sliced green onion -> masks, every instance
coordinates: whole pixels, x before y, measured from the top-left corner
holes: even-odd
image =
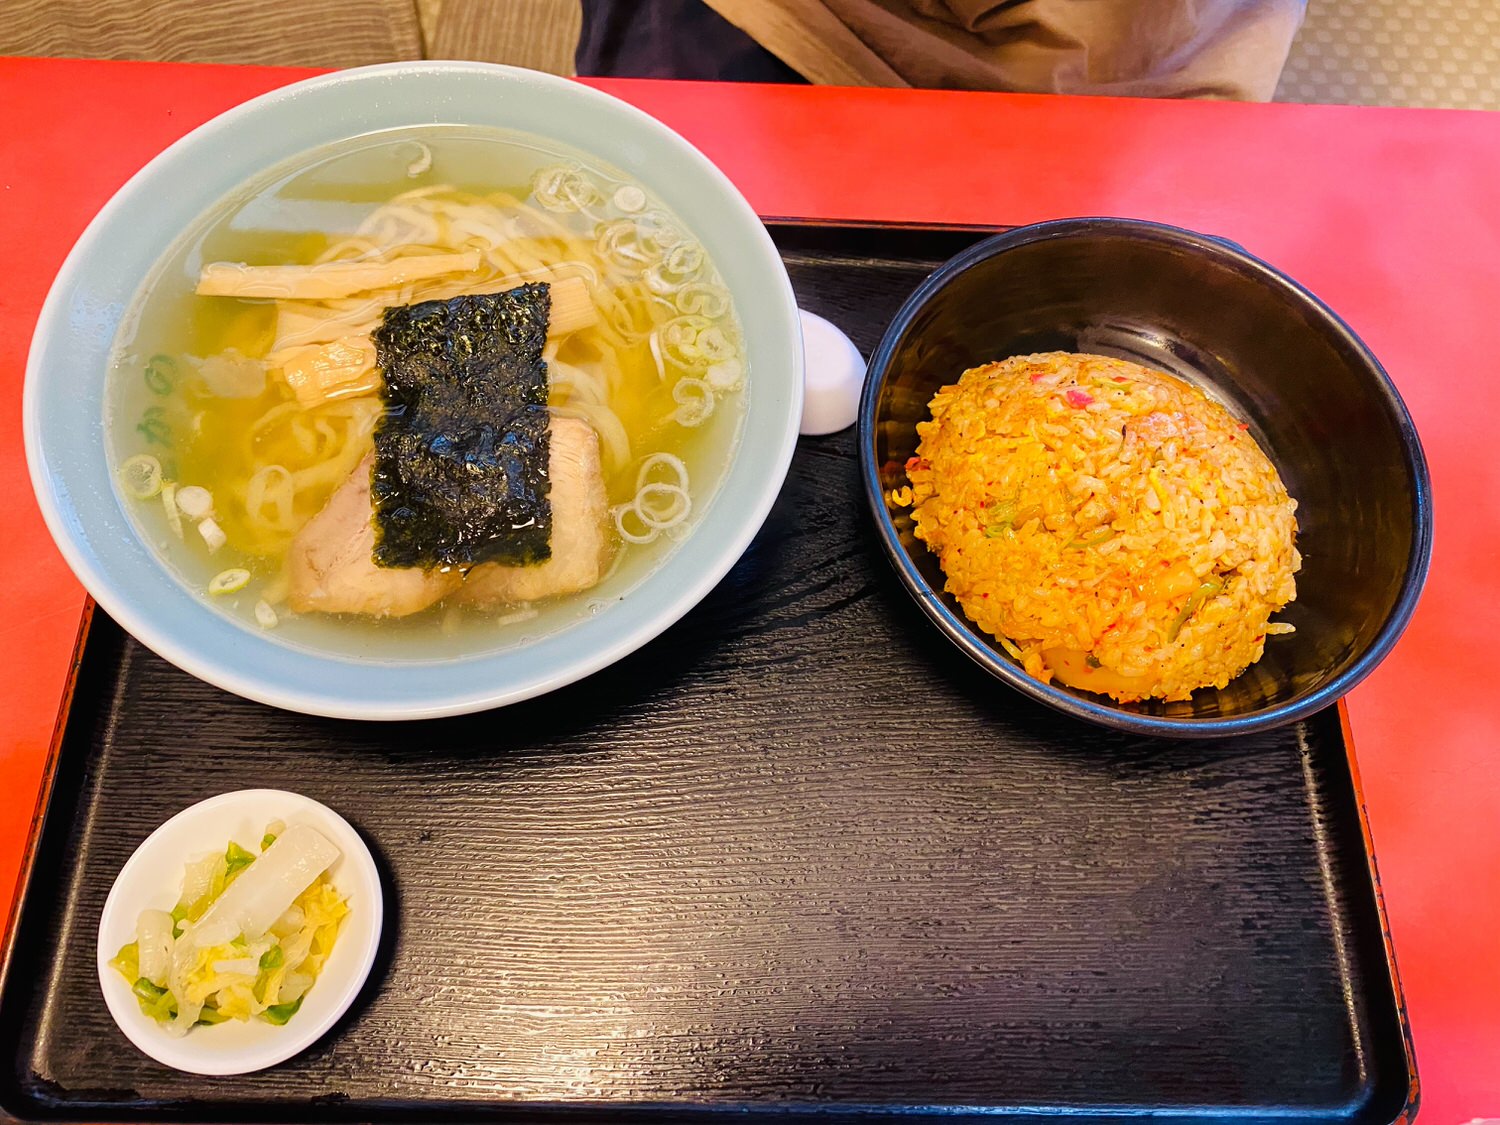
[[[123,488],[132,498],[143,501],[156,497],[162,490],[162,466],[157,458],[149,454],[140,454],[127,459],[120,468],[119,474]]]
[[[1013,532],[1017,504],[1015,500],[998,502],[989,513],[993,518],[993,522],[984,529],[986,538],[999,538]]]
[[[539,170],[533,178],[532,189],[537,202],[549,211],[561,213],[582,211],[600,201],[600,194],[596,186],[578,170],[564,165],[558,165]]]
[[[644,191],[635,185],[624,185],[614,193],[613,202],[620,211],[630,213],[641,211],[645,206],[647,201]]]
[[[673,398],[679,404],[672,416],[677,423],[685,427],[693,427],[701,424],[713,413],[715,402],[713,391],[705,381],[695,377],[688,376],[679,379],[673,387]]]
[[[993,517],[992,523],[985,529],[986,538],[999,538],[1021,528],[1033,518],[1040,519],[1044,514],[1043,510],[1035,504],[1022,508],[1019,503],[1019,491],[1011,499],[999,501],[990,508],[987,514]]]
[[[716,319],[726,314],[730,308],[728,293],[720,287],[699,282],[691,282],[681,288],[674,297],[678,310],[685,314],[694,314]]]
[[[624,541],[636,544],[644,544],[652,542],[660,535],[660,529],[651,527],[645,524],[639,509],[632,503],[617,505],[611,509],[611,518],[617,532]],[[633,514],[643,530],[637,531],[627,526],[626,517]]]
[[[696,343],[700,353],[710,362],[717,362],[733,357],[736,349],[721,327],[712,326],[699,333]]]
[[[181,517],[175,501],[176,486],[170,482],[162,482],[160,493],[164,509],[169,526],[178,539],[183,539],[183,532]]]
[[[177,362],[171,355],[159,354],[150,359],[143,373],[145,383],[152,392],[160,396],[170,395],[176,382]]]
[[[179,488],[176,499],[178,506],[184,515],[193,520],[200,520],[213,516],[213,500],[210,492],[201,486],[192,485]]]
[[[743,381],[744,370],[743,363],[737,358],[728,358],[712,364],[705,373],[705,378],[709,385],[716,390],[731,390],[737,388]]]
[[[244,588],[249,583],[251,576],[249,570],[242,568],[231,568],[220,572],[211,579],[208,585],[209,594],[215,596],[222,596],[238,592]]]
[[[680,242],[673,245],[667,250],[662,263],[662,272],[674,275],[677,279],[684,280],[698,272],[702,267],[705,260],[704,252],[701,246],[690,242]]]
[[[1022,660],[1022,655],[1020,650],[1014,643],[1004,636],[997,635],[997,640],[1004,650],[1013,658],[1018,661]]]
[[[1073,549],[1097,545],[1114,538],[1117,534],[1112,527],[1107,525],[1095,529],[1081,536],[1075,538],[1065,545],[1065,549]]]
[[[407,166],[406,173],[409,178],[416,178],[430,170],[433,162],[433,156],[430,148],[426,145],[419,142],[414,142],[419,154]]]
[[[211,516],[198,522],[198,530],[210,553],[214,553],[226,543],[227,537],[220,526]]]
[[[1224,588],[1224,583],[1220,581],[1211,581],[1201,584],[1189,598],[1183,609],[1176,617],[1168,632],[1168,642],[1175,642],[1181,630],[1186,623],[1208,599],[1220,593]]]

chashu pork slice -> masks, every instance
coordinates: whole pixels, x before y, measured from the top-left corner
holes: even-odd
[[[599,440],[591,426],[581,420],[554,416],[550,421],[549,487],[548,496],[551,512],[550,558],[538,564],[515,566],[492,563],[478,565],[468,572],[459,597],[465,605],[488,608],[520,603],[586,590],[599,583],[608,561],[608,503],[602,470]]]
[[[293,611],[360,614],[382,617],[400,617],[423,611],[455,590],[462,583],[460,572],[378,567],[373,560],[375,540],[371,494],[372,453],[361,461],[348,480],[337,489],[323,510],[303,527],[294,538],[287,558],[288,604]]]

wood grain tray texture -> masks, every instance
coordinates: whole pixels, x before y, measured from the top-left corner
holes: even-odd
[[[696,1118],[724,1113],[1080,1120],[1390,1122],[1409,1111],[1414,1078],[1339,714],[1332,709],[1276,732],[1222,742],[1152,742],[1081,726],[1015,695],[951,650],[906,599],[867,525],[851,432],[801,442],[789,481],[767,525],[735,569],[691,615],[629,659],[559,693],[483,715],[413,724],[356,724],[288,714],[228,696],[163,663],[99,614],[89,636],[0,996],[0,1104],[19,1117],[84,1121],[380,1121],[473,1118]],[[389,891],[385,941],[371,983],[344,1021],[306,1054],[263,1074],[206,1080],[169,1071],[129,1047],[98,997],[93,948],[101,905],[120,864],[163,818],[213,793],[257,785],[296,789],[341,811],[372,843]],[[843,326],[867,354],[904,297],[936,263],[977,236],[965,232],[774,226],[803,305]]]

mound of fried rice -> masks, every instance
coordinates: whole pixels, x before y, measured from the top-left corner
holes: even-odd
[[[1031,676],[1109,695],[1119,701],[1187,699],[1197,688],[1222,687],[1263,654],[1266,635],[1293,631],[1268,619],[1295,597],[1297,509],[1274,467],[1247,430],[1223,407],[1181,380],[1120,359],[1057,352],[1015,357],[967,371],[931,399],[931,420],[918,424],[919,447],[906,467],[910,488],[892,494],[897,503],[911,503],[917,535],[939,556],[948,590],[975,624],[997,638]]]

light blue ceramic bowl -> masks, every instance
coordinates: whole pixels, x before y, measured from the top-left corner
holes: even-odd
[[[786,475],[797,435],[802,395],[801,340],[795,301],[779,255],[756,215],[728,179],[682,137],[627,104],[568,80],[512,68],[454,61],[358,68],[288,86],[236,108],[189,134],[146,166],[99,212],[65,262],[43,308],[29,357],[24,402],[25,443],[33,485],[51,533],[78,578],[102,607],[139,640],[174,664],[226,690],[276,706],[337,717],[384,719],[432,717],[481,710],[532,697],[582,678],[637,649],[691,609],[735,564],[764,520]],[[358,648],[298,644],[218,611],[173,574],[139,535],[115,488],[105,435],[105,377],[117,329],[154,264],[184,229],[236,188],[288,159],[353,137],[395,128],[447,124],[493,127],[537,134],[627,172],[658,195],[702,241],[733,296],[746,340],[750,384],[743,430],[733,461],[695,526],[661,566],[618,599],[560,631],[496,650],[409,658],[378,643]]]

